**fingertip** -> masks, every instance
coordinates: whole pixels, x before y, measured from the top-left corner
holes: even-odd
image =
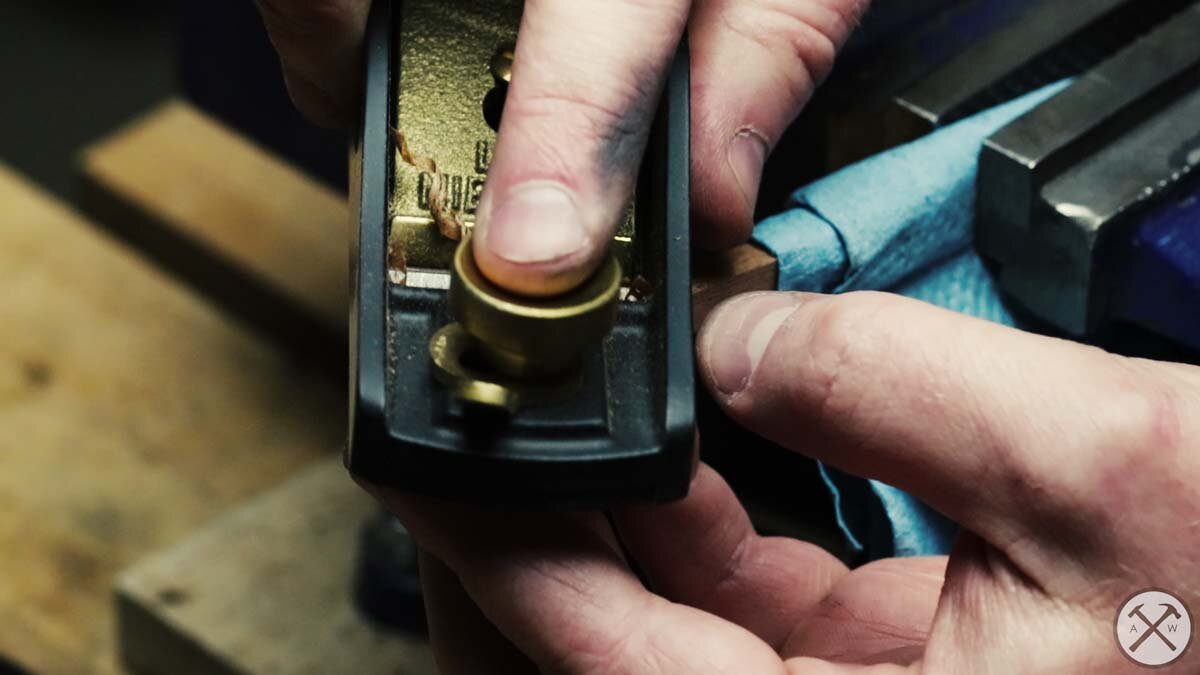
[[[584,282],[597,268],[604,248],[596,243],[603,238],[592,233],[597,228],[588,226],[576,196],[564,186],[552,181],[534,181],[508,190],[498,199],[486,194],[477,220],[474,251],[476,262],[485,276],[495,284],[518,294],[536,297],[556,295],[569,291]]]
[[[544,297],[570,291],[588,279],[602,263],[618,224],[624,218],[637,178],[664,80],[687,20],[689,3],[684,0],[668,2],[625,2],[588,3],[532,2],[525,6],[502,122],[476,218],[476,260],[484,275],[501,287],[523,295]]]
[[[749,387],[768,347],[774,337],[806,299],[807,294],[771,292],[749,294],[728,300],[716,308],[703,328],[697,342],[702,373],[709,388],[720,401],[729,404]]]
[[[598,256],[590,255],[560,259],[547,263],[526,264],[513,262],[498,256],[485,246],[478,246],[474,251],[476,264],[487,279],[503,289],[515,294],[532,298],[545,298],[567,293],[579,287],[594,273],[599,264]]]

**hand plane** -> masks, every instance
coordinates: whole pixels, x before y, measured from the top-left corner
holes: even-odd
[[[694,384],[690,288],[689,189],[689,91],[686,49],[681,47],[668,78],[631,203],[616,231],[607,262],[584,285],[559,297],[537,299],[518,296],[494,285],[475,268],[470,242],[475,212],[502,117],[522,9],[520,0],[375,0],[367,29],[363,113],[352,152],[350,188],[353,206],[350,425],[346,462],[352,473],[367,481],[427,495],[490,506],[542,509],[603,508],[617,503],[670,501],[684,496],[690,479],[694,429]]]

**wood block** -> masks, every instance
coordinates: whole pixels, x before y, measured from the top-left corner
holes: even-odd
[[[227,508],[275,484],[314,459],[336,453],[344,433],[344,390],[304,369],[7,168],[0,166],[0,405],[0,627],[0,652],[42,675],[120,672],[114,657],[111,585],[118,570],[174,541]]]
[[[384,633],[368,624],[351,604],[351,593],[359,526],[379,506],[349,479],[344,467],[329,461],[309,469],[282,486],[223,517],[183,541],[122,574],[118,582],[118,618],[121,649],[134,671],[148,675],[319,675],[341,673],[360,675],[432,675],[436,670],[428,646],[422,641]]]
[[[777,286],[778,272],[777,260],[769,253],[753,244],[744,244],[728,251],[713,253],[699,251],[694,255],[692,292],[693,298],[693,320],[696,331],[700,328],[704,320],[712,310],[725,299],[747,292],[775,290]]]
[[[284,339],[290,347],[310,355],[328,354],[330,344],[341,344],[347,332],[349,211],[345,198],[187,104],[172,100],[83,151],[81,158],[84,204],[98,220],[240,316]],[[344,350],[336,352],[344,362]]]

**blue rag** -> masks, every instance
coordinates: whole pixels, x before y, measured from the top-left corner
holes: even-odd
[[[862,290],[886,290],[1002,324],[1015,325],[1014,317],[1003,304],[996,284],[972,247],[978,155],[985,139],[1063,89],[1070,83],[1064,80],[950,126],[914,142],[866,160],[798,190],[791,199],[788,210],[757,225],[753,238],[779,259],[779,289],[834,293]],[[821,474],[830,491],[839,526],[851,551],[863,558],[948,554],[958,526],[910,495],[878,481],[867,481],[822,465]]]

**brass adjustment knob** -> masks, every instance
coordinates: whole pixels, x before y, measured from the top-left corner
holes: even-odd
[[[620,265],[611,254],[591,278],[572,292],[549,298],[535,298],[513,295],[490,282],[476,266],[470,237],[457,248],[451,269],[449,304],[458,322],[439,330],[431,340],[430,350],[436,376],[462,400],[514,411],[522,407],[550,403],[571,395],[581,384],[583,360],[589,351],[597,347],[615,323],[622,274]]]

